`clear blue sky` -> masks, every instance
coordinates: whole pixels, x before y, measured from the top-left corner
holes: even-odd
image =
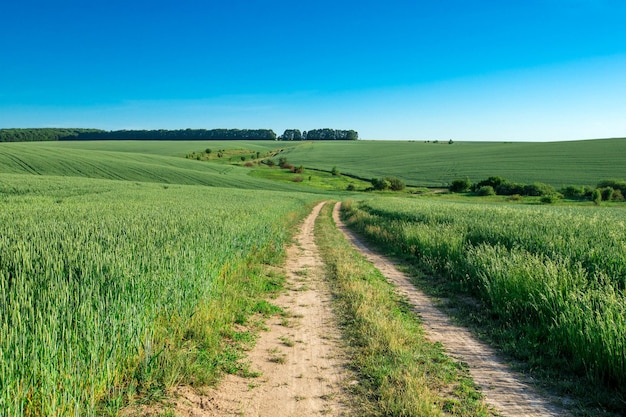
[[[327,127],[357,130],[364,139],[557,140],[626,136],[626,2],[622,0],[474,0],[387,1],[181,0],[59,0],[53,1],[23,0],[0,2],[0,127],[92,127],[106,129],[271,128],[280,134],[286,128],[309,129]]]

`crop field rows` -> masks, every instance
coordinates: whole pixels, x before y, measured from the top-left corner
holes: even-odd
[[[624,398],[623,388],[626,381],[626,229],[622,209],[607,209],[531,206],[504,206],[386,198],[369,200],[349,207],[348,214],[350,224],[369,238],[396,253],[408,257],[425,271],[447,279],[459,289],[480,299],[492,316],[520,339],[513,343],[513,352],[539,364],[550,364],[556,368],[562,367],[593,382],[594,386],[605,386],[618,392],[614,406],[619,407]]]
[[[167,354],[176,346],[195,355],[208,355],[218,364],[224,348],[216,340],[223,323],[233,319],[220,314],[243,314],[241,306],[230,309],[220,304],[225,281],[266,251],[270,259],[279,255],[286,235],[288,213],[301,211],[308,197],[267,192],[244,192],[227,189],[141,184],[65,178],[63,187],[48,189],[50,180],[30,177],[28,186],[17,186],[0,197],[0,330],[0,407],[5,415],[79,416],[96,415],[102,399],[118,389],[120,397],[154,384],[166,384],[181,378],[185,371],[180,359]],[[0,176],[4,184],[16,178]],[[77,196],[70,191],[82,189],[85,193]],[[227,302],[246,303],[244,297]]]
[[[214,383],[221,371],[237,371],[237,340],[252,338],[233,329],[233,324],[271,307],[259,299],[280,287],[280,278],[263,269],[263,264],[278,264],[294,223],[315,200],[357,198],[347,212],[352,227],[397,254],[410,258],[421,270],[450,283],[450,291],[475,297],[498,328],[495,340],[506,351],[525,361],[530,368],[566,369],[581,386],[605,387],[615,398],[598,400],[602,407],[620,412],[626,409],[626,322],[626,228],[621,203],[594,206],[592,202],[543,206],[476,198],[477,203],[447,195],[415,196],[409,192],[344,192],[350,184],[364,190],[368,182],[331,174],[333,168],[369,179],[389,174],[435,187],[462,175],[476,175],[480,179],[499,174],[515,181],[541,181],[557,186],[626,177],[616,159],[623,154],[624,139],[610,139],[595,143],[541,144],[384,143],[170,142],[110,142],[0,143],[0,416],[70,416],[115,415],[120,407],[137,396],[157,397],[179,381],[201,385]],[[306,166],[302,175],[267,167],[255,160],[250,168],[240,162],[190,160],[185,155],[210,148],[237,151],[242,145],[251,152],[289,158],[290,163]],[[545,159],[529,156],[543,150]],[[296,185],[293,176],[300,175],[305,179]]]

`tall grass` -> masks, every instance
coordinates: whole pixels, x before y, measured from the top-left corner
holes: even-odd
[[[374,199],[363,203],[348,205],[346,211],[350,225],[371,239],[390,248],[397,253],[410,256],[421,268],[457,283],[459,288],[480,297],[492,316],[505,326],[512,329],[534,349],[533,355],[546,358],[556,367],[566,363],[567,369],[585,377],[592,383],[616,388],[623,397],[626,378],[626,229],[622,209],[530,206],[501,206],[404,199]]]
[[[352,363],[361,380],[356,390],[361,400],[359,416],[441,416],[446,415],[469,416],[488,416],[492,414],[482,400],[482,396],[469,377],[468,370],[450,358],[446,356],[441,345],[432,343],[426,339],[419,319],[376,268],[355,250],[333,224],[330,215],[331,206],[327,203],[316,223],[316,238],[328,268],[328,274],[344,325],[343,330],[349,343],[352,348]]]
[[[179,382],[208,383],[233,362],[237,353],[223,337],[237,337],[232,328],[233,321],[244,321],[246,315],[263,307],[258,301],[259,294],[277,287],[281,280],[261,272],[255,265],[261,262],[276,262],[281,255],[290,213],[301,211],[308,198],[278,194],[196,187],[144,185],[73,179],[65,179],[66,187],[46,192],[47,179],[28,178],[29,188],[16,185],[0,199],[0,414],[4,416],[92,416],[112,412],[138,392],[162,392],[166,386]],[[15,177],[3,177],[5,184]]]

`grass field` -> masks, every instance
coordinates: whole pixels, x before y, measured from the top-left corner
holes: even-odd
[[[65,147],[65,143],[47,143],[3,143],[0,147],[0,173],[17,174],[27,174],[43,176],[64,176],[173,184],[198,185],[253,189],[294,190],[299,189],[289,184],[283,184],[250,177],[250,169],[238,166],[210,164],[177,156],[167,156],[150,153],[142,153],[145,149],[127,148],[133,144],[121,143],[117,148],[113,142],[100,146],[109,150],[82,149],[73,142],[69,143],[72,147]],[[174,152],[174,148],[171,142],[167,150]],[[82,142],[84,146],[95,145],[90,142]],[[162,142],[151,142],[158,146]],[[141,143],[145,148],[150,145]],[[164,152],[163,148],[158,152]]]
[[[418,186],[445,186],[455,179],[469,177],[474,183],[492,176],[500,176],[515,182],[525,183],[542,182],[558,187],[569,185],[596,185],[600,180],[626,177],[626,168],[621,157],[626,153],[626,139],[599,140],[545,143],[485,143],[469,142],[439,143],[383,141],[311,142],[285,150],[284,154],[291,163],[330,171],[335,166],[342,172],[368,179],[390,175],[399,177],[408,184]]]
[[[306,204],[317,197],[307,194],[277,192],[262,188],[264,181],[255,180],[258,190],[253,190],[83,178],[0,173],[0,409],[5,416],[82,416],[116,414],[115,409],[136,395],[162,395],[166,387],[181,382],[203,384],[213,381],[221,372],[238,370],[235,340],[250,337],[233,331],[234,322],[244,323],[248,315],[267,310],[267,292],[280,288],[281,278],[267,273],[258,264],[280,262],[283,244],[295,220],[306,211]]]
[[[200,384],[213,381],[221,371],[237,372],[237,342],[251,337],[233,330],[233,323],[245,321],[247,315],[272,309],[263,299],[268,292],[279,288],[281,279],[262,268],[263,263],[278,263],[292,225],[314,200],[355,198],[364,200],[353,206],[353,227],[414,260],[424,271],[455,284],[448,291],[472,293],[485,307],[486,326],[503,349],[527,361],[529,368],[573,371],[578,379],[611,389],[616,398],[596,400],[610,409],[626,409],[622,387],[626,381],[625,305],[626,253],[623,203],[608,207],[551,207],[507,202],[499,197],[473,200],[452,196],[388,198],[393,194],[345,193],[349,183],[359,190],[368,186],[365,182],[308,169],[299,183],[292,181],[297,174],[257,165],[269,153],[285,157],[293,164],[328,171],[333,169],[367,178],[394,175],[416,185],[440,186],[462,175],[477,181],[496,174],[518,182],[538,181],[553,184],[595,184],[604,178],[626,178],[622,161],[626,139],[543,144],[501,143],[345,142],[295,143],[273,142],[60,142],[0,144],[0,409],[10,416],[115,415],[115,409],[138,394],[149,397],[180,381]],[[209,162],[184,158],[207,148],[234,156]],[[251,167],[243,167],[237,149],[261,154]],[[583,395],[578,381],[567,395]],[[490,324],[494,317],[501,327]]]
[[[601,395],[605,390],[611,394],[598,401],[608,409],[626,411],[626,321],[626,300],[624,293],[626,286],[626,228],[623,208],[563,207],[476,204],[403,198],[379,198],[351,205],[347,211],[350,224],[366,236],[397,255],[403,256],[438,283],[443,278],[452,284],[440,295],[449,299],[454,293],[464,293],[478,298],[480,307],[477,311],[466,313],[466,317],[479,315],[483,320],[480,332],[485,333],[489,328],[494,340],[510,354],[525,361],[531,370],[548,371],[571,382],[572,373],[592,384],[593,389],[584,384],[576,389]]]
[[[212,185],[218,180],[206,178],[206,174],[224,173],[224,169],[179,160],[189,153],[223,149],[243,149],[265,153],[275,150],[284,150],[280,155],[286,157],[292,164],[329,171],[335,166],[343,173],[357,176],[368,180],[374,177],[397,176],[410,185],[437,187],[446,186],[455,179],[468,177],[475,182],[494,176],[501,176],[515,182],[525,183],[542,182],[558,187],[569,185],[584,185],[595,186],[599,181],[612,178],[626,179],[626,169],[621,159],[626,152],[626,139],[600,139],[596,140],[542,143],[455,142],[451,144],[415,141],[333,141],[307,142],[245,141],[123,141],[55,142],[4,144],[0,148],[0,172],[25,172],[56,175],[88,175],[98,178],[133,178],[139,180],[149,180],[152,174],[153,181]],[[165,164],[169,172],[163,172]]]

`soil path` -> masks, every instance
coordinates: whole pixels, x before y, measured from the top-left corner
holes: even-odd
[[[341,220],[339,215],[340,203],[334,205],[333,216],[336,225],[366,258],[376,266],[390,282],[397,286],[400,293],[406,297],[414,308],[414,312],[420,316],[429,339],[442,344],[449,355],[468,364],[473,381],[481,388],[487,400],[502,416],[570,416],[567,412],[552,404],[523,381],[523,377],[511,371],[492,349],[473,337],[468,330],[452,324],[448,316],[438,310],[428,298],[412,284],[410,278],[398,270],[392,262],[374,252],[353,234]]]
[[[347,368],[347,359],[341,343],[339,328],[332,313],[331,294],[325,280],[323,263],[314,240],[314,227],[315,221],[324,203],[316,206],[304,222],[293,246],[288,249],[286,262],[287,290],[272,302],[288,312],[282,317],[271,317],[265,324],[267,331],[262,332],[254,348],[249,352],[250,370],[260,372],[260,376],[255,378],[245,378],[233,375],[227,375],[217,388],[200,394],[188,388],[178,388],[175,415],[188,417],[225,416],[285,417],[290,416],[351,415],[344,388],[352,378]]]

